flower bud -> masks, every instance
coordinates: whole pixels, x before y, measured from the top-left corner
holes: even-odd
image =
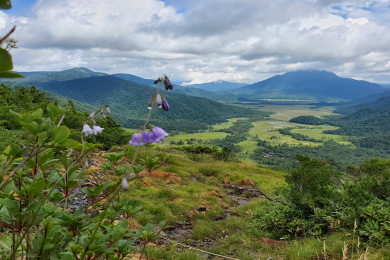
[[[109,107],[107,104],[105,108],[107,114],[110,115],[111,112]]]
[[[124,191],[128,191],[129,187],[127,180],[126,176],[125,178],[124,176],[122,179],[122,188]]]
[[[153,106],[156,101],[156,95],[152,95],[148,103],[148,109],[152,109]]]
[[[156,104],[159,105],[157,106],[161,108],[162,106],[162,98],[160,94],[157,94],[156,97]]]
[[[170,107],[168,103],[164,98],[162,101],[162,109],[166,111],[169,111],[170,109]]]
[[[90,120],[94,119],[95,113],[96,112],[92,112],[89,116],[89,119],[92,119]]]
[[[168,90],[173,90],[173,86],[171,82],[167,76],[165,76],[164,81],[165,89]]]

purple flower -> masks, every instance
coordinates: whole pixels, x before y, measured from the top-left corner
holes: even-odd
[[[130,139],[129,144],[135,146],[139,145],[143,145],[145,144],[143,140],[143,136],[144,132],[142,131],[138,133],[134,133],[131,140]]]
[[[173,86],[171,82],[167,76],[165,76],[164,81],[165,89],[168,90],[173,90]]]
[[[123,177],[122,180],[122,188],[125,192],[126,191],[129,189],[128,181],[127,183],[127,178]]]
[[[169,134],[165,132],[162,128],[158,127],[154,127],[151,132],[153,135],[153,141],[151,141],[156,143],[162,141],[164,138],[165,137],[169,135]]]
[[[168,103],[164,98],[162,101],[162,109],[166,111],[169,111],[170,109],[170,107]]]
[[[161,109],[162,105],[162,98],[160,94],[157,94],[156,97],[155,101],[159,108],[160,107]]]
[[[93,129],[91,129],[91,128],[88,124],[84,124],[86,125],[83,125],[83,129],[82,132],[87,136],[94,133]]]
[[[153,142],[156,143],[162,141],[163,141],[164,137],[168,136],[168,132],[167,134],[162,128],[158,127],[154,127],[151,131],[142,131],[133,134],[132,138],[129,142],[129,144],[134,146],[143,145]]]
[[[95,125],[94,125],[92,130],[93,132],[93,134],[97,135],[97,134],[102,132],[104,128],[99,127],[101,126]]]

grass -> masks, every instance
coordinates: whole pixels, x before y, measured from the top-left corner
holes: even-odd
[[[283,121],[288,121],[295,117],[304,115],[320,117],[326,115],[336,115],[333,113],[334,107],[329,106],[323,107],[318,107],[311,105],[277,105],[267,104],[262,106],[260,110],[275,113],[271,115],[272,118]]]
[[[229,133],[221,132],[214,132],[220,130],[229,128],[230,127],[236,122],[243,119],[248,119],[246,118],[232,118],[225,122],[213,125],[210,126],[211,131],[202,132],[198,133],[192,133],[188,134],[184,133],[179,134],[165,138],[166,142],[168,143],[172,141],[177,142],[183,141],[185,143],[188,141],[193,140],[208,141],[210,140],[221,139],[225,138],[228,134]]]
[[[225,129],[231,127],[234,123],[238,121],[239,120],[246,119],[248,118],[232,118],[227,120],[229,121],[227,122],[221,123],[213,125],[210,127],[215,131],[219,131],[217,130]]]
[[[249,178],[253,180],[259,190],[274,198],[277,189],[285,184],[284,173],[266,168],[262,168],[249,161],[216,161],[206,154],[193,160],[192,155],[172,146],[161,146],[153,145],[148,147],[141,147],[139,153],[140,157],[149,156],[169,157],[158,170],[162,172],[174,172],[181,177],[181,183],[166,183],[164,179],[147,177],[142,180],[136,180],[129,183],[130,187],[127,192],[122,192],[121,196],[129,198],[134,206],[142,206],[142,214],[135,216],[136,221],[143,225],[150,223],[157,224],[164,220],[174,224],[179,221],[190,221],[192,225],[192,236],[186,239],[183,243],[211,252],[244,260],[273,258],[274,259],[319,259],[325,255],[329,258],[322,259],[341,259],[344,242],[349,243],[349,249],[353,248],[353,241],[342,233],[336,233],[319,239],[315,238],[302,238],[281,244],[271,245],[264,243],[262,239],[267,238],[267,233],[258,229],[253,223],[254,213],[263,207],[265,198],[251,198],[247,204],[240,206],[229,196],[230,190],[224,188],[222,182],[225,178],[229,178],[230,182],[234,184],[239,180]],[[173,242],[163,246],[152,245],[147,247],[146,253],[149,258],[156,259],[207,259],[206,255],[194,250],[180,248]],[[383,249],[379,250],[373,249],[370,259],[386,259],[389,254],[389,250]],[[355,249],[355,256],[363,254],[365,249],[361,249],[358,253]],[[326,251],[324,251],[324,240],[326,244]],[[202,207],[206,210],[198,210]],[[192,218],[188,213],[192,212]]]
[[[204,141],[212,140],[217,139],[221,139],[225,138],[228,134],[223,132],[201,132],[201,133],[181,134],[176,135],[172,136],[167,136],[169,137],[165,138],[165,142],[168,143],[172,141],[177,142],[181,141],[185,142],[192,139]]]
[[[349,141],[345,141],[345,137],[338,135],[328,134],[322,133],[325,131],[338,129],[338,127],[331,126],[327,125],[322,125],[320,126],[306,126],[302,128],[297,128],[292,130],[293,133],[296,133],[320,140],[332,140],[340,144],[348,145],[351,144]]]
[[[267,141],[271,145],[279,145],[283,144],[296,145],[306,145],[317,146],[321,145],[320,140],[318,143],[314,142],[303,141],[299,141],[287,135],[284,135],[278,132],[278,129],[293,127],[297,127],[298,124],[281,121],[273,120],[271,121],[261,121],[253,122],[254,127],[250,130],[249,134],[253,137],[258,137],[259,139]]]

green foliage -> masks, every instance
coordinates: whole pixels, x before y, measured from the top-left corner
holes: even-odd
[[[248,133],[249,131],[253,126],[250,120],[237,120],[230,128],[226,129],[224,129],[218,130],[225,132],[230,133],[228,136],[223,139],[212,140],[211,143],[216,145],[220,147],[225,147],[227,153],[227,151],[236,153],[240,152],[242,148],[234,144],[244,141],[248,137]]]
[[[0,38],[0,78],[16,78],[23,77],[22,75],[12,72],[13,66],[12,57],[8,50],[13,48],[16,47],[10,44],[5,44],[8,45],[4,48],[2,48],[3,43],[9,43],[10,41],[14,42],[15,41],[9,39],[9,36],[14,32],[15,28],[14,26],[5,36]],[[9,9],[11,8],[11,4],[10,0],[1,0],[0,3],[0,9]]]
[[[301,134],[295,133],[294,134],[291,130],[294,128],[283,128],[278,130],[281,134],[288,135],[297,140],[302,141],[314,142],[318,142],[318,140],[314,138],[311,138],[307,136]]]
[[[294,118],[293,118],[289,120],[289,122],[302,124],[311,125],[321,125],[325,124],[325,122],[324,120],[314,116],[299,116]]]
[[[258,143],[258,147],[252,156],[252,158],[260,164],[268,165],[277,168],[287,170],[296,166],[296,155],[298,154],[319,159],[326,159],[334,166],[343,171],[349,165],[358,165],[371,158],[376,157],[382,157],[384,153],[379,150],[372,148],[364,149],[356,146],[339,144],[331,140],[324,141],[321,146],[314,147],[305,145],[295,146],[284,145],[274,146],[270,145],[265,142],[260,140]],[[272,154],[271,158],[264,156],[266,154]]]
[[[221,170],[220,168],[212,167],[200,167],[198,170],[199,173],[205,176],[209,177],[214,176],[216,177],[220,175],[221,174]]]
[[[300,162],[301,166],[294,170],[286,177],[286,181],[289,186],[289,197],[291,202],[297,207],[305,211],[313,212],[313,209],[319,207],[324,207],[334,195],[334,190],[333,186],[340,175],[338,171],[331,166],[327,161],[315,159],[309,157],[298,155],[296,159]]]
[[[266,203],[264,208],[256,211],[253,223],[260,229],[268,232],[271,237],[289,239],[304,236],[319,236],[335,231],[343,230],[356,232],[364,243],[374,246],[383,246],[389,244],[390,230],[389,226],[390,220],[390,214],[388,186],[388,175],[390,167],[390,162],[386,160],[373,159],[362,164],[360,168],[353,170],[359,173],[357,177],[348,176],[347,180],[336,182],[335,176],[339,180],[341,176],[327,161],[298,156],[301,166],[294,170],[286,178],[288,186],[285,193],[285,199],[288,205],[277,205],[273,203]]]
[[[120,186],[114,182],[109,182],[84,190],[90,199],[90,204],[81,207],[73,214],[67,204],[83,181],[85,172],[81,170],[82,160],[93,147],[86,144],[81,144],[69,139],[70,131],[66,126],[59,125],[65,112],[55,104],[51,103],[46,107],[47,117],[41,109],[31,112],[22,113],[12,112],[18,122],[24,129],[27,135],[26,142],[23,146],[16,142],[9,145],[0,157],[0,216],[1,232],[11,239],[1,239],[0,257],[19,258],[60,259],[96,259],[101,258],[122,259],[136,250],[135,241],[140,241],[143,247],[157,239],[163,224],[158,227],[149,224],[138,230],[130,229],[129,222],[125,220],[138,214],[140,208],[128,200],[120,200],[113,204],[118,197]],[[98,207],[104,206],[104,210],[96,216]],[[109,156],[115,161],[120,160],[119,156]],[[109,203],[103,204],[102,199],[107,199]],[[118,220],[121,215],[122,220]]]
[[[41,109],[43,114],[46,115],[56,116],[65,114],[62,124],[70,129],[70,137],[76,140],[80,140],[81,136],[81,129],[83,125],[88,119],[88,114],[80,112],[76,110],[73,102],[71,101],[65,106],[61,110],[54,105],[44,92],[39,91],[36,87],[24,88],[18,88],[12,90],[4,85],[0,85],[0,95],[3,97],[0,101],[0,127],[10,130],[17,130],[22,128],[22,126],[18,120],[14,117],[10,111],[13,111],[19,113]],[[86,138],[86,141],[93,143],[102,144],[102,147],[107,150],[113,146],[126,144],[129,141],[131,134],[127,132],[109,116],[105,120],[101,119],[97,119],[98,124],[105,129],[98,137],[93,135]],[[14,133],[15,135],[19,132],[13,132],[7,131],[8,135]],[[60,127],[55,134],[60,134]]]
[[[38,89],[34,87],[28,88],[18,88],[13,91],[9,88],[1,84],[0,87],[0,95],[3,97],[0,101],[0,126],[1,126],[7,129],[19,129],[22,127],[15,118],[11,115],[10,110],[20,113],[29,111],[33,111],[39,108],[46,112],[46,108],[50,101],[43,92],[38,91]]]
[[[0,9],[9,9],[11,8],[11,4],[10,0],[0,0]]]

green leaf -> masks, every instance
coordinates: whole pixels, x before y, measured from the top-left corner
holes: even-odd
[[[31,123],[21,122],[21,125],[30,133],[34,135],[36,135],[38,130],[38,127],[36,123],[35,122]]]
[[[6,199],[0,199],[0,205],[4,206],[10,209],[13,208],[18,208],[18,202],[16,200]]]
[[[10,0],[0,0],[0,9],[10,9],[12,6]]]
[[[24,78],[24,76],[20,74],[12,72],[7,71],[4,71],[0,72],[0,78]]]
[[[53,141],[56,143],[60,143],[62,142],[69,137],[70,133],[69,129],[65,126],[58,126],[53,129]]]
[[[8,250],[12,250],[11,249],[7,244],[2,241],[0,241],[0,247],[8,251]]]
[[[21,192],[27,195],[31,195],[32,196],[40,194],[43,190],[45,186],[45,179],[40,179],[36,181],[29,185],[25,185],[22,189]]]
[[[58,115],[62,114],[62,111],[53,103],[49,103],[47,107],[47,109],[53,119],[54,118],[58,116]]]
[[[0,72],[8,71],[13,69],[12,58],[10,54],[4,49],[0,48]]]
[[[64,146],[67,148],[72,148],[76,150],[77,151],[81,150],[82,148],[82,144],[72,139],[66,139],[61,142],[59,142],[59,145]]]

